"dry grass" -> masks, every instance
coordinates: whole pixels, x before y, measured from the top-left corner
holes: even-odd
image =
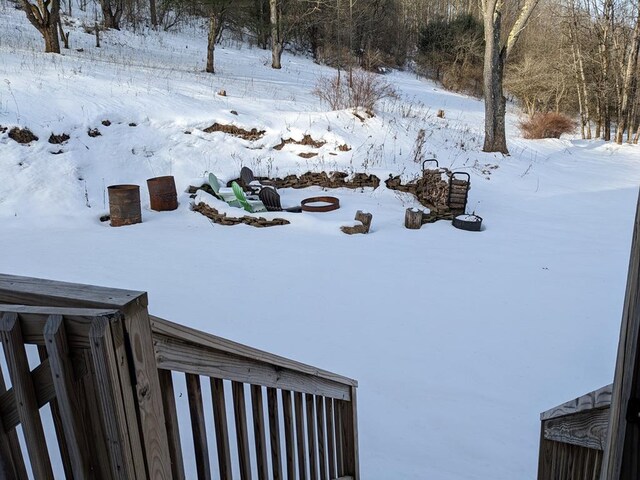
[[[520,122],[519,126],[523,133],[524,138],[530,139],[559,138],[564,133],[570,133],[574,131],[576,127],[576,122],[569,117],[563,114],[554,112],[549,112],[545,113],[540,113],[536,114],[530,119]]]
[[[361,108],[371,111],[380,100],[387,98],[398,98],[398,94],[394,87],[379,75],[361,70],[355,70],[352,74],[351,86],[349,83],[349,76],[347,72],[331,77],[322,77],[318,82],[312,93],[322,101],[326,102],[334,111],[348,108]]]

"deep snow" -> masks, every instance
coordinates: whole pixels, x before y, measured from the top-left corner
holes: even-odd
[[[203,74],[206,33],[197,26],[178,32],[107,32],[100,50],[80,27],[71,31],[72,49],[59,56],[43,54],[37,32],[10,3],[0,0],[0,126],[28,126],[41,140],[25,147],[0,134],[0,272],[149,291],[151,313],[209,332],[358,379],[361,466],[364,479],[506,480],[535,478],[540,411],[611,382],[622,307],[632,225],[640,175],[638,147],[574,139],[531,141],[521,139],[514,108],[507,119],[511,157],[481,153],[483,109],[481,101],[448,92],[405,71],[386,75],[403,97],[380,105],[374,118],[361,122],[349,111],[331,112],[310,93],[319,76],[333,73],[305,58],[285,54],[282,71],[269,69],[269,52],[230,43],[216,52],[217,75]],[[291,219],[290,226],[262,229],[218,226],[190,210],[186,188],[212,172],[226,180],[236,177],[243,164],[262,176],[337,169],[411,178],[421,167],[412,161],[413,144],[420,128],[427,130],[427,154],[436,155],[442,165],[471,173],[470,209],[485,218],[482,233],[463,232],[442,221],[412,232],[403,228],[404,209],[419,206],[411,196],[387,190],[335,190],[342,208],[327,214],[266,214]],[[144,224],[113,229],[97,220],[106,210],[105,186],[118,183],[141,184]],[[145,179],[168,174],[175,175],[181,207],[170,214],[149,211]],[[251,142],[201,130],[215,122],[267,130],[264,139]],[[310,148],[288,145],[281,152],[272,149],[283,138],[300,138],[306,133],[328,142],[314,159],[305,160],[295,155]],[[352,223],[356,209],[373,212],[372,232],[366,236],[344,236],[338,226]],[[322,190],[282,190],[282,203],[293,204]],[[63,146],[47,144],[50,133],[71,135]],[[188,419],[182,415],[183,446],[190,443]],[[99,128],[100,137],[88,137],[88,128]],[[336,150],[344,142],[353,148],[349,153]],[[235,210],[201,196],[219,209]],[[441,107],[447,114],[443,120],[434,115]],[[184,414],[186,397],[176,399]]]

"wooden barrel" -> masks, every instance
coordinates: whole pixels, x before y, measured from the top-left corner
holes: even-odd
[[[150,198],[150,206],[152,210],[159,211],[169,211],[177,209],[178,205],[176,188],[174,178],[173,176],[162,176],[148,179],[147,182]]]
[[[136,224],[142,222],[140,199],[140,187],[137,185],[113,185],[108,187],[109,204],[110,212],[110,225],[114,227]]]

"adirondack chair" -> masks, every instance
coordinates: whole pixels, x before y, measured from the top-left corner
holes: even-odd
[[[277,191],[273,188],[269,187],[265,187],[260,190],[259,194],[259,198],[263,203],[266,207],[268,211],[282,211],[293,212],[298,213],[302,211],[302,207],[300,205],[292,207],[287,208],[283,208],[281,204],[280,196]]]
[[[240,205],[248,212],[252,213],[263,212],[267,211],[267,209],[263,203],[259,200],[250,200],[245,196],[244,192],[238,183],[234,181],[232,184],[232,188],[236,198]]]
[[[220,184],[216,176],[212,172],[209,175],[209,184],[214,193],[217,198],[227,203],[231,206],[239,208],[243,207],[237,199],[235,194],[232,188],[221,188]]]

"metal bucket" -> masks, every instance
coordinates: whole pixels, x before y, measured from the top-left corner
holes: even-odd
[[[136,224],[142,222],[140,198],[140,187],[137,185],[113,185],[108,187],[110,215],[110,225],[114,227]]]
[[[173,176],[162,176],[148,179],[147,182],[150,198],[150,206],[152,210],[159,211],[169,211],[177,209],[178,205],[176,188],[174,178]]]

